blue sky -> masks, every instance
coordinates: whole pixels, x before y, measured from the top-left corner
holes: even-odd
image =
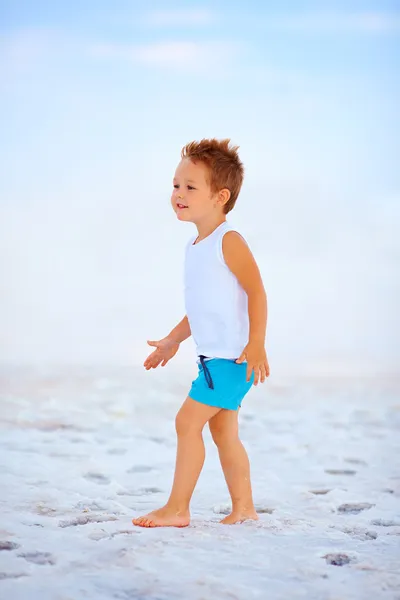
[[[296,365],[300,346],[307,365],[363,367],[392,370],[400,357],[395,340],[400,332],[396,306],[400,298],[397,272],[400,249],[394,232],[400,200],[399,150],[399,72],[400,6],[398,2],[264,2],[230,3],[94,1],[0,1],[0,110],[2,115],[0,200],[2,245],[7,283],[3,294],[0,321],[8,333],[1,357],[29,361],[37,352],[45,360],[55,355],[61,360],[124,360],[129,347],[138,358],[143,351],[140,340],[163,334],[182,311],[178,265],[165,270],[159,252],[168,264],[179,265],[181,246],[190,232],[175,222],[168,205],[171,178],[183,143],[206,136],[229,137],[239,144],[246,167],[246,182],[232,220],[247,236],[257,253],[271,298],[271,344],[278,366]],[[162,307],[154,300],[160,286],[166,291]],[[114,341],[103,351],[100,331]],[[77,330],[71,335],[71,318]]]

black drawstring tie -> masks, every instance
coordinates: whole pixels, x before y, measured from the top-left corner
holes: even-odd
[[[200,362],[204,371],[206,381],[210,389],[214,389],[214,386],[212,378],[209,370],[206,364],[205,360],[207,357],[203,355],[200,355],[199,358],[200,358]]]

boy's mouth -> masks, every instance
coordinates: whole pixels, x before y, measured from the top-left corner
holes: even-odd
[[[177,207],[180,209],[188,208],[188,206],[178,203],[177,202]]]

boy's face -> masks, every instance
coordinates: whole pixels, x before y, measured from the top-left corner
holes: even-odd
[[[176,213],[179,220],[192,222],[196,224],[209,219],[211,215],[223,213],[223,205],[218,199],[218,194],[214,194],[211,189],[208,179],[208,168],[201,162],[193,163],[190,159],[184,158],[178,165],[173,182],[174,187],[171,199],[172,206]]]

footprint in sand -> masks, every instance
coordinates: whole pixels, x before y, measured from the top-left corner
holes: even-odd
[[[377,532],[367,530],[359,527],[351,527],[347,528],[339,529],[344,533],[355,539],[362,541],[367,541],[376,540],[378,536]]]
[[[83,476],[86,480],[91,481],[100,485],[106,485],[110,483],[110,479],[106,476],[100,473],[89,472]]]
[[[350,464],[360,465],[365,466],[367,466],[367,462],[361,459],[355,458],[345,458],[344,461]]]
[[[222,504],[220,505],[214,506],[213,511],[215,514],[219,514],[228,515],[232,512],[232,506],[229,504]]]
[[[338,508],[338,512],[344,514],[357,514],[365,510],[368,510],[374,506],[376,506],[374,504],[366,503],[347,503],[340,505]]]
[[[121,489],[116,492],[117,496],[133,496],[137,495],[135,491],[125,489]]]
[[[319,489],[315,490],[310,490],[310,494],[311,493],[315,495],[325,495],[332,491],[331,489]]]
[[[33,428],[42,431],[50,432],[59,431],[76,431],[74,432],[90,431],[90,430],[82,428],[78,426],[72,424],[68,424],[56,422],[41,422],[33,424]]]
[[[356,474],[356,471],[351,469],[325,469],[325,471],[327,474],[336,475],[342,475],[351,476]]]
[[[9,574],[1,572],[0,573],[0,580],[12,579],[16,579],[27,576],[29,574],[25,573],[15,573]]]
[[[39,565],[48,565],[46,564],[54,565],[56,564],[56,560],[50,553],[46,552],[34,552],[30,553],[26,553],[17,555],[25,559],[25,560],[31,563]]]
[[[127,470],[126,473],[132,474],[133,473],[147,473],[153,470],[153,467],[145,465],[134,465],[134,466]]]
[[[276,510],[273,508],[268,507],[261,505],[257,505],[256,503],[255,508],[257,513],[260,514],[274,514],[272,513]]]
[[[375,526],[386,527],[399,527],[400,525],[400,520],[395,521],[395,520],[375,519],[371,521],[371,524]]]
[[[33,510],[34,513],[39,515],[48,516],[53,516],[58,512],[55,508],[47,506],[43,503],[38,503]]]
[[[111,539],[117,536],[122,535],[134,535],[138,533],[139,533],[138,528],[134,528],[130,530],[121,530],[111,533],[109,537]]]
[[[86,501],[80,501],[74,505],[75,510],[80,510],[85,512],[94,511],[106,511],[109,509],[108,508],[104,502],[104,504],[94,501],[84,502]]]
[[[168,439],[169,438],[164,438],[160,436],[150,436],[149,438],[145,438],[159,445],[162,445],[169,448],[175,448],[176,444],[174,438]]]
[[[8,541],[0,541],[0,551],[5,550],[5,551],[9,551],[17,549],[21,546],[20,545],[14,542]]]
[[[162,493],[164,491],[159,488],[155,487],[142,487],[144,488],[134,489],[122,489],[117,491],[117,495],[120,496],[145,496],[153,494]]]
[[[127,449],[123,448],[112,448],[108,450],[107,449],[107,453],[113,455],[123,455],[127,453]]]
[[[241,416],[242,420],[250,422],[254,421],[255,419],[254,415],[248,414],[244,414]]]
[[[222,504],[214,507],[213,510],[214,513],[217,514],[229,515],[232,511],[232,506],[229,504]],[[259,505],[255,504],[255,508],[257,513],[260,514],[272,514],[276,510],[273,508],[267,507],[264,505]]]
[[[81,515],[73,519],[61,521],[59,522],[58,526],[62,528],[78,526],[79,525],[85,525],[89,523],[99,523],[111,521],[116,521],[119,519],[115,516],[107,515],[99,515],[87,514],[85,515]]]
[[[112,533],[102,530],[96,530],[89,533],[88,538],[95,541],[99,541],[105,539],[112,539],[117,536],[136,535],[140,532],[140,528],[132,528],[132,530],[120,530]]]
[[[149,440],[154,442],[158,444],[164,444],[168,441],[166,439],[158,436],[152,436],[148,438],[150,439]]]
[[[331,553],[321,557],[326,559],[327,564],[335,566],[343,566],[352,562],[354,562],[354,559],[351,559],[347,554],[341,553]]]
[[[138,489],[135,495],[146,495],[150,494],[161,493],[164,491],[157,487],[146,487]]]

